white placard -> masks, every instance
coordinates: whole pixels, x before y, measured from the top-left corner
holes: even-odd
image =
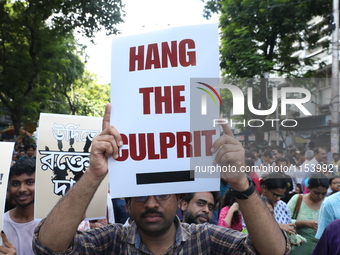
[[[195,165],[203,163],[210,166],[213,161],[210,151],[211,143],[219,136],[217,128],[212,128],[212,121],[206,121],[207,117],[218,118],[219,107],[208,107],[208,115],[201,115],[201,95],[207,93],[197,88],[205,78],[219,78],[219,72],[218,33],[217,24],[202,25],[175,28],[144,34],[114,39],[112,48],[111,117],[111,125],[115,126],[122,135],[124,144],[120,151],[120,156],[118,160],[109,159],[111,197],[125,197],[158,194],[178,193],[219,190],[219,174],[209,175],[209,178],[202,178],[195,173]],[[192,78],[199,79],[191,85]]]
[[[6,197],[8,181],[10,167],[11,165],[13,150],[14,146],[14,142],[0,142],[0,163],[1,161],[0,168],[0,194],[2,194],[2,196],[0,200],[0,216],[1,214],[0,223],[0,228],[2,231],[3,227],[3,222]],[[0,246],[2,242],[0,238]]]
[[[89,165],[90,148],[92,143],[93,138],[101,132],[102,118],[96,117],[41,113],[39,118],[37,157],[35,194],[35,219],[41,219],[46,217],[60,199],[79,179],[84,173]],[[97,190],[86,212],[85,218],[90,219],[106,218],[106,205],[108,190],[108,178],[105,178]]]

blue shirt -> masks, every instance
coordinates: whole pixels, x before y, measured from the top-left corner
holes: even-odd
[[[337,219],[340,219],[340,192],[338,192],[326,198],[322,204],[320,210],[318,224],[318,229],[315,237],[319,239],[322,236],[323,232],[328,225],[329,224],[333,221]]]

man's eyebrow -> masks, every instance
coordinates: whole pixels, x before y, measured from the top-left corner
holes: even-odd
[[[35,178],[29,178],[24,180],[25,181],[33,181],[31,180],[35,181]]]

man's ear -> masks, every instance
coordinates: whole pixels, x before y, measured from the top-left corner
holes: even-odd
[[[126,202],[124,206],[127,213],[130,215],[130,209],[131,199],[127,199],[129,200],[126,200]]]
[[[187,209],[188,205],[187,201],[183,200],[181,200],[180,203],[180,208],[183,212],[184,211]]]

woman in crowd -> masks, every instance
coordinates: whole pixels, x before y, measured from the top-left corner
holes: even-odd
[[[221,203],[222,209],[221,209],[218,221],[218,226],[222,226],[224,227],[233,229],[238,231],[242,231],[242,216],[235,198],[231,190],[228,190],[223,197]]]
[[[284,178],[278,173],[270,173],[265,175],[261,182],[262,191],[262,195],[266,197],[271,201],[274,206],[274,212],[276,221],[279,223],[281,229],[290,234],[296,234],[295,226],[291,221],[291,217],[289,209],[286,203],[281,200],[285,195],[287,183],[285,178]]]
[[[292,216],[292,222],[296,224],[297,229],[297,233],[304,237],[307,241],[298,246],[292,246],[292,250],[291,254],[296,254],[311,255],[317,243],[318,239],[314,238],[317,230],[318,224],[319,209],[326,195],[329,184],[329,180],[324,174],[320,173],[315,173],[310,176],[308,183],[308,189],[309,193],[305,194],[297,194],[292,197],[288,204],[289,209]]]

